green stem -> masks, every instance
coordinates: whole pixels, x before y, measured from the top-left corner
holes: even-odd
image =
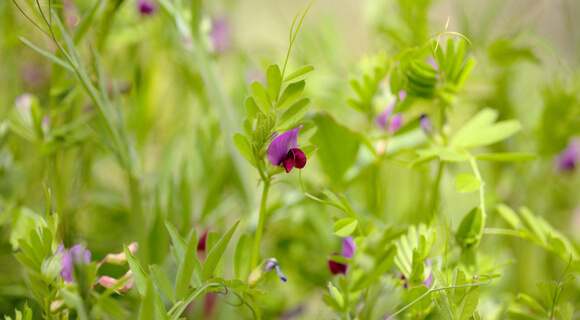
[[[251,270],[255,269],[258,265],[260,253],[260,248],[261,240],[263,232],[264,225],[267,208],[267,202],[268,192],[270,187],[271,181],[270,179],[264,180],[264,185],[261,203],[259,215],[259,220],[254,239],[253,251],[252,255],[251,266]]]
[[[482,227],[485,226],[485,221],[487,216],[485,208],[485,183],[482,178],[477,165],[475,158],[471,157],[469,161],[473,171],[476,177],[480,182],[481,180],[481,185],[479,189],[480,207],[482,212],[483,218],[483,223]]]
[[[440,160],[437,174],[436,179],[432,187],[431,197],[430,202],[430,213],[431,215],[430,220],[430,224],[434,221],[437,214],[439,201],[439,194],[440,180],[441,182],[445,162],[441,161]]]

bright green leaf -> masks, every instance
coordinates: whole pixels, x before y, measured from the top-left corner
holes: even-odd
[[[478,190],[481,186],[482,182],[476,177],[472,174],[467,174],[463,173],[465,174],[460,174],[455,178],[454,183],[455,188],[457,192],[466,193],[472,192]]]
[[[266,90],[260,82],[256,81],[251,84],[251,89],[254,100],[256,104],[260,110],[263,114],[268,114],[272,109],[272,103],[268,94]]]
[[[304,80],[289,84],[285,89],[282,94],[276,105],[276,109],[283,109],[288,107],[296,101],[302,94],[304,90],[305,86],[305,81]]]
[[[358,225],[358,221],[354,218],[344,218],[337,221],[334,226],[334,232],[337,236],[341,237],[345,237],[353,233],[356,229]]]
[[[281,72],[279,67],[276,63],[268,67],[267,72],[267,91],[270,96],[271,100],[276,101],[278,100],[279,95],[282,82],[281,76]]]
[[[315,68],[311,65],[308,65],[301,67],[297,70],[291,74],[287,76],[284,80],[284,82],[296,82],[301,80],[307,77],[309,73],[315,70]]]
[[[252,149],[248,140],[244,135],[237,133],[236,133],[233,138],[235,146],[236,146],[238,150],[250,164],[254,165],[254,158],[253,154]]]
[[[285,128],[296,122],[302,118],[306,114],[309,109],[312,101],[308,98],[302,98],[296,102],[285,111],[280,117],[277,123],[277,127],[281,129]]]
[[[240,221],[239,219],[220,239],[208,254],[206,259],[203,265],[202,273],[204,281],[210,279],[212,275],[228,244]]]
[[[175,291],[177,299],[182,300],[184,297],[186,292],[189,287],[193,273],[196,257],[197,246],[198,238],[194,229],[190,234],[186,251],[184,257],[181,262],[178,269],[175,288]]]

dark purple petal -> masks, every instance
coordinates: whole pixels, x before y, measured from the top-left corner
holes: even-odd
[[[355,255],[356,251],[356,246],[354,240],[352,236],[347,236],[342,239],[342,253],[343,257],[350,259]]]
[[[302,126],[295,129],[286,132],[280,135],[273,140],[269,146],[267,151],[268,159],[272,165],[277,166],[282,165],[288,154],[290,150],[297,147],[297,143],[298,133]]]
[[[208,234],[208,230],[206,230],[202,236],[199,239],[197,247],[197,251],[206,251],[206,243]]]
[[[294,167],[298,169],[302,169],[306,165],[307,159],[304,153],[301,149],[297,148],[292,149],[292,150],[294,154]]]
[[[288,153],[286,157],[283,162],[283,165],[282,165],[285,169],[287,174],[288,173],[292,170],[292,169],[294,166],[294,158],[295,158],[293,149],[291,149]]]
[[[333,275],[342,274],[346,274],[348,267],[348,265],[334,261],[329,259],[328,261],[328,265],[330,270]],[[332,255],[336,255],[338,254],[334,254]]]
[[[153,14],[156,8],[155,4],[153,0],[138,0],[138,4],[140,13],[144,15],[149,15]]]
[[[580,143],[575,140],[571,140],[566,148],[559,154],[558,161],[558,166],[561,171],[571,171],[575,169],[580,157]]]

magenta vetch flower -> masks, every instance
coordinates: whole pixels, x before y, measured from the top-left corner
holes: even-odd
[[[210,34],[210,38],[213,50],[218,53],[221,53],[225,51],[229,48],[231,41],[229,21],[224,17],[219,17],[214,20],[212,24],[212,28]]]
[[[267,151],[268,158],[271,164],[275,166],[282,166],[288,174],[294,167],[301,169],[306,165],[307,159],[303,151],[297,147],[298,132],[302,128],[302,124],[300,127],[286,132],[276,137],[270,144]]]
[[[67,251],[64,254],[61,260],[63,267],[60,273],[61,277],[68,283],[72,283],[75,281],[73,276],[74,270],[75,265],[83,264],[87,265],[90,264],[91,258],[91,252],[80,245],[75,245]],[[56,253],[58,254],[63,252],[64,248],[61,243],[57,249]]]
[[[137,0],[139,10],[141,14],[145,15],[149,15],[153,14],[156,9],[156,6],[154,1],[152,0]]]
[[[343,238],[342,243],[342,256],[348,259],[350,259],[355,255],[356,251],[356,246],[354,240],[352,236],[348,236]],[[334,275],[339,274],[346,274],[348,270],[348,264],[339,263],[329,259],[328,264],[330,270]]]
[[[562,171],[571,171],[575,169],[577,165],[580,158],[580,145],[579,141],[575,140],[571,140],[566,148],[559,154],[558,159],[558,168]]]

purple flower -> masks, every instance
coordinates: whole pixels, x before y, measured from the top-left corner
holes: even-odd
[[[218,53],[222,53],[228,49],[230,45],[230,27],[228,21],[225,17],[219,17],[214,20],[212,24],[212,30],[211,28],[210,38],[213,50]]]
[[[289,174],[293,167],[301,169],[305,166],[307,159],[303,151],[297,147],[298,132],[302,128],[302,124],[300,127],[286,132],[276,137],[269,146],[267,152],[268,158],[271,164],[275,166],[282,166]]]
[[[351,259],[355,255],[356,251],[356,246],[354,240],[351,235],[343,238],[342,245],[342,255],[344,258]],[[334,275],[339,274],[346,274],[348,270],[348,264],[339,263],[329,259],[328,264],[330,270]]]
[[[75,281],[73,276],[74,270],[75,265],[83,264],[87,265],[90,264],[91,258],[91,252],[80,245],[75,245],[66,252],[63,256],[61,260],[63,267],[60,273],[61,277],[68,283],[72,283]],[[59,246],[57,253],[61,252],[65,249],[63,247]]]
[[[395,105],[395,101],[392,101],[387,107],[384,112],[379,115],[376,119],[377,124],[384,130],[388,130],[389,134],[393,134],[401,127],[403,123],[403,118],[401,113],[392,114]],[[399,101],[405,100],[406,95],[406,91],[402,90],[398,94]]]
[[[156,6],[154,1],[152,0],[137,0],[138,5],[140,13],[143,15],[149,15],[153,14],[156,9]]]
[[[427,135],[431,135],[433,132],[433,127],[430,119],[427,115],[423,114],[420,117],[420,125],[423,130]]]
[[[558,159],[558,168],[562,171],[571,171],[575,169],[578,163],[580,156],[580,145],[579,141],[575,140],[571,140],[566,148],[559,154]]]
[[[277,259],[273,258],[268,258],[265,263],[264,270],[265,273],[275,270],[281,281],[286,282],[287,282],[287,279],[283,273],[278,263]]]

